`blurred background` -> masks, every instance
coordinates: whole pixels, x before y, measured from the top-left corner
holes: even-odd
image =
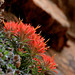
[[[50,42],[49,40],[48,44],[50,47],[51,48],[47,51],[47,55],[48,53],[51,57],[54,54],[56,54],[55,59],[55,61],[58,65],[57,69],[58,73],[57,75],[71,75],[75,75],[75,0],[6,0],[0,0],[1,1],[0,4],[1,4],[0,11],[1,12],[2,12],[1,17],[0,15],[0,20],[4,17],[3,19],[6,21],[11,21],[9,20],[17,22],[19,17],[20,18],[23,19],[24,24],[25,23],[29,23],[27,24],[31,23],[35,28],[37,25],[41,25],[41,28],[37,30],[37,32],[38,34],[41,30],[41,34],[45,39],[49,39],[50,37]],[[52,75],[56,75],[57,74],[52,73]],[[4,3],[3,5],[1,2],[4,1]],[[4,9],[4,13],[2,10]]]

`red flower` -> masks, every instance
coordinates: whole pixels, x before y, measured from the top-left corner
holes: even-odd
[[[25,49],[20,49],[19,47],[19,51],[25,53],[27,52],[23,50]]]
[[[41,64],[40,65],[40,60],[38,58],[34,58],[32,59],[38,62],[36,63],[35,61],[36,66],[37,64],[38,72],[40,72],[42,71],[42,68],[40,68]]]
[[[42,69],[40,68],[41,64],[45,63],[44,64],[44,66],[47,70],[51,70],[57,72],[53,69],[56,69],[56,63],[55,63],[53,58],[54,56],[51,58],[51,57],[44,54],[43,54],[47,49],[48,48],[50,47],[46,47],[46,43],[48,40],[45,42],[44,41],[45,39],[39,35],[35,33],[37,28],[41,27],[39,26],[38,26],[35,28],[29,24],[29,25],[22,23],[22,21],[20,21],[19,25],[17,21],[17,23],[13,22],[8,22],[3,24],[5,25],[4,30],[5,32],[10,32],[14,35],[20,38],[20,41],[23,42],[23,45],[22,43],[23,47],[25,42],[27,44],[28,44],[31,51],[29,52],[31,52],[31,56],[33,57],[38,54],[39,56],[40,54],[43,58],[43,63],[41,63],[39,59],[34,58],[35,61],[36,59],[37,63],[36,63],[38,67],[38,71],[41,72]],[[25,53],[27,52],[23,50],[25,49],[22,49],[22,45],[21,48],[19,48],[19,52],[20,51],[24,53]],[[11,33],[7,33],[9,34]]]
[[[17,26],[18,22],[17,23],[13,22],[9,21],[11,22],[8,22],[4,23],[5,27],[4,28],[5,33],[6,32],[10,31],[11,32],[16,36],[18,34],[18,30]]]
[[[32,40],[28,37],[32,37],[30,36],[36,32],[34,27],[29,24],[30,25],[25,24],[21,22],[18,24],[18,21],[17,23],[13,22],[8,22],[4,23],[5,27],[4,26],[4,31],[7,32],[9,31],[14,34],[14,35],[19,37],[22,43],[24,40],[30,39],[28,40]]]
[[[41,55],[43,58],[44,67],[48,70],[49,70],[53,71],[57,73],[58,72],[53,69],[56,69],[56,62],[55,64],[53,57],[55,56],[51,57],[47,55],[43,54]]]
[[[37,34],[33,35],[32,34],[32,39],[33,39],[35,40],[31,41],[29,45],[31,50],[32,50],[31,53],[32,51],[32,56],[34,56],[34,55],[43,53],[47,50],[46,45],[44,41],[45,39],[39,35]]]
[[[29,24],[30,25],[24,24],[21,20],[19,24],[14,22],[9,22],[5,23],[5,28],[4,26],[5,32],[11,31],[9,32],[12,32],[15,36],[19,37],[21,42],[23,42],[23,45],[25,40],[29,40],[25,42],[26,43],[30,46],[31,52],[31,56],[35,56],[36,54],[40,54],[45,52],[47,50],[46,45],[46,43],[44,41],[45,39],[39,35],[35,33],[37,28],[41,27],[39,26],[38,26],[35,28]]]
[[[28,25],[21,22],[20,23],[18,26],[19,35],[18,33],[18,35],[23,43],[24,40],[29,40],[27,39],[31,40],[31,38],[30,37],[36,32],[33,26],[29,25],[31,24]]]

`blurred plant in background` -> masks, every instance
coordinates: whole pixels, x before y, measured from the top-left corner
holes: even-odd
[[[18,24],[18,21],[17,23],[13,22],[9,21],[11,22],[7,22],[5,23],[4,21],[4,25],[5,25],[2,31],[0,31],[0,74],[5,74],[9,75],[7,74],[16,75],[22,75],[29,74],[36,75],[34,74],[41,75],[45,75],[45,72],[49,70],[53,71],[57,73],[55,70],[57,65],[56,64],[54,61],[53,57],[51,57],[47,55],[45,55],[45,52],[47,49],[48,48],[46,43],[48,40],[45,42],[44,43],[45,39],[41,36],[40,37],[40,33],[38,34],[36,34],[36,29],[37,29],[41,26],[38,26],[35,28],[29,24],[30,25],[24,24],[21,20]]]

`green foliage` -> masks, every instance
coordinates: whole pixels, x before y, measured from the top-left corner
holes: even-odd
[[[40,75],[42,75],[38,73],[40,72],[38,72],[38,68],[36,67],[37,66],[33,67],[32,66],[35,65],[35,61],[37,63],[34,59],[33,61],[33,57],[32,59],[31,54],[29,47],[25,42],[28,42],[30,40],[24,40],[23,43],[19,41],[19,38],[14,36],[13,34],[10,40],[8,37],[7,38],[4,32],[2,30],[0,33],[0,53],[4,56],[0,57],[0,66],[1,72],[0,70],[0,75],[3,74],[7,74],[11,72],[13,73],[14,71],[14,75],[18,75],[16,72],[16,70],[19,70],[20,71],[20,75],[29,74],[36,75],[34,74],[38,75],[38,74]],[[16,62],[19,61],[21,62],[21,64],[18,69],[16,66]],[[16,54],[17,55],[19,56],[19,59],[14,62],[14,58]],[[19,47],[23,48],[24,50],[25,51],[27,52],[25,53],[19,51]],[[9,71],[7,70],[12,69]],[[31,66],[32,67],[31,69],[30,66]]]
[[[29,24],[30,25],[24,24],[23,23],[21,20],[18,24],[18,21],[17,23],[13,22],[8,22],[4,23],[5,27],[4,25],[4,31],[1,31],[0,34],[0,70],[1,68],[0,72],[6,75],[30,75],[28,74],[35,75],[44,75],[44,73],[48,70],[52,70],[56,72],[54,69],[56,68],[56,64],[53,59],[54,55],[52,58],[49,56],[45,54],[46,50],[50,47],[46,47],[46,43],[50,40],[48,39],[45,43],[44,40],[46,40],[42,37],[41,36],[40,34],[36,34],[36,29],[37,29],[41,26],[38,26],[35,28]]]

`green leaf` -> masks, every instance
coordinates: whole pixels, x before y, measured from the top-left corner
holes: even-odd
[[[9,44],[8,40],[7,42],[6,40],[6,44]]]
[[[0,75],[3,75],[3,72],[0,72]]]
[[[1,38],[0,41],[1,43]]]
[[[6,55],[10,52],[7,51],[5,51],[4,54]]]
[[[2,50],[3,53],[5,51],[5,47],[3,47]],[[4,45],[3,44],[3,46],[4,46]]]
[[[5,56],[3,56],[2,59],[5,60]]]
[[[28,42],[30,40],[28,39],[26,40],[24,40],[23,43]]]
[[[18,75],[16,73],[13,75]]]
[[[16,69],[16,65],[15,67],[14,65],[9,63],[8,66],[14,68],[12,69]]]
[[[3,33],[2,35],[1,33],[1,37],[4,37]]]
[[[0,49],[0,52],[2,52],[2,49]]]
[[[12,68],[15,69],[16,69],[16,66],[13,65]]]

